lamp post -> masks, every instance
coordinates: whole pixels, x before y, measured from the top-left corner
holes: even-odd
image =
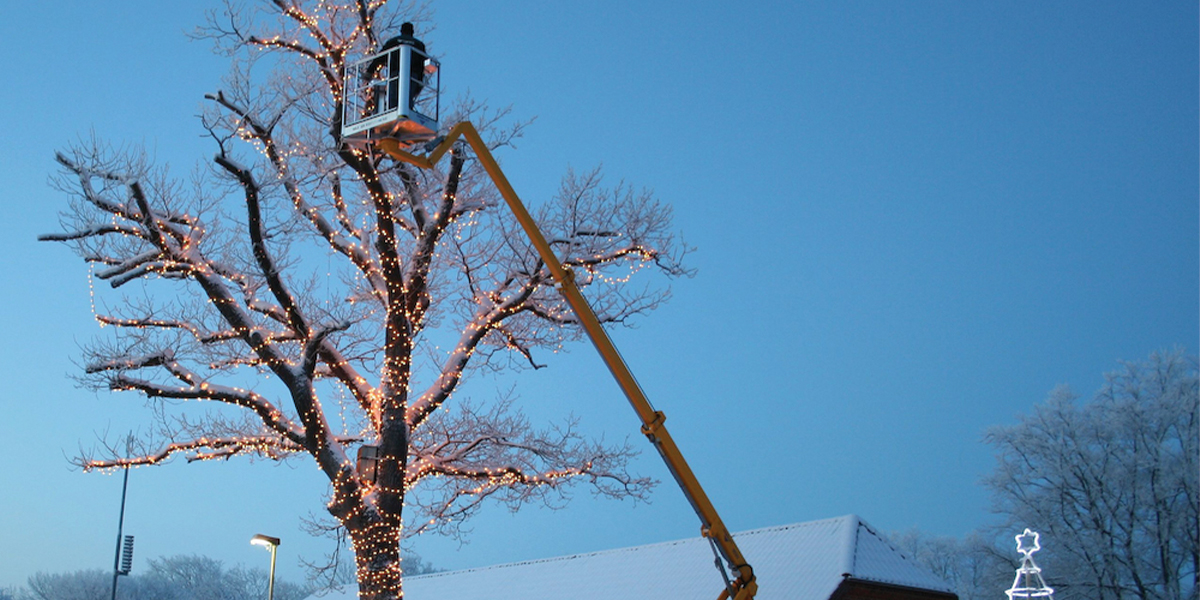
[[[276,550],[280,542],[279,538],[269,536],[261,534],[257,534],[251,539],[251,544],[265,546],[271,551],[271,562],[269,575],[268,594],[268,600],[273,600],[273,586],[275,570],[276,556]]]

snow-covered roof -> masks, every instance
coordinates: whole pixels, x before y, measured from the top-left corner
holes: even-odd
[[[712,600],[722,589],[722,580],[713,563],[714,557],[706,538],[692,539],[456,571],[408,577],[404,580],[405,597],[411,600],[473,600],[478,598],[536,600],[597,600],[618,597],[627,600],[687,599]],[[878,533],[854,514],[842,517],[734,533],[734,537],[756,573],[759,584],[758,600],[828,600],[847,575],[858,580],[951,593],[947,584],[901,554]],[[324,596],[323,600],[350,600],[356,597],[352,588]]]

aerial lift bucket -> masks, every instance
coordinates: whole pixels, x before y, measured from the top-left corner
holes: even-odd
[[[440,63],[416,46],[402,43],[347,65],[343,78],[345,94],[342,118],[342,141],[351,146],[364,148],[385,139],[393,140],[405,148],[428,142],[436,137],[440,110]]]

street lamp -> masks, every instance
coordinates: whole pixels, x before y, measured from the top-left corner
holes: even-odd
[[[261,534],[257,534],[251,539],[251,544],[267,547],[271,553],[271,561],[269,577],[268,594],[268,600],[273,600],[273,584],[275,571],[276,555],[276,550],[280,542],[279,538]]]

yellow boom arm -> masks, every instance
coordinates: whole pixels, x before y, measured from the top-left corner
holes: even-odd
[[[405,151],[395,139],[379,140],[379,146],[393,158],[426,169],[431,169],[461,136],[471,147],[559,285],[560,291],[579,319],[588,335],[641,420],[641,430],[657,449],[701,521],[701,532],[738,575],[732,582],[725,576],[726,588],[718,595],[718,600],[750,600],[755,596],[757,585],[753,570],[747,562],[664,425],[666,416],[652,406],[576,284],[572,272],[560,263],[540,230],[518,197],[474,127],[467,121],[454,126],[439,145],[425,156],[418,156]]]

